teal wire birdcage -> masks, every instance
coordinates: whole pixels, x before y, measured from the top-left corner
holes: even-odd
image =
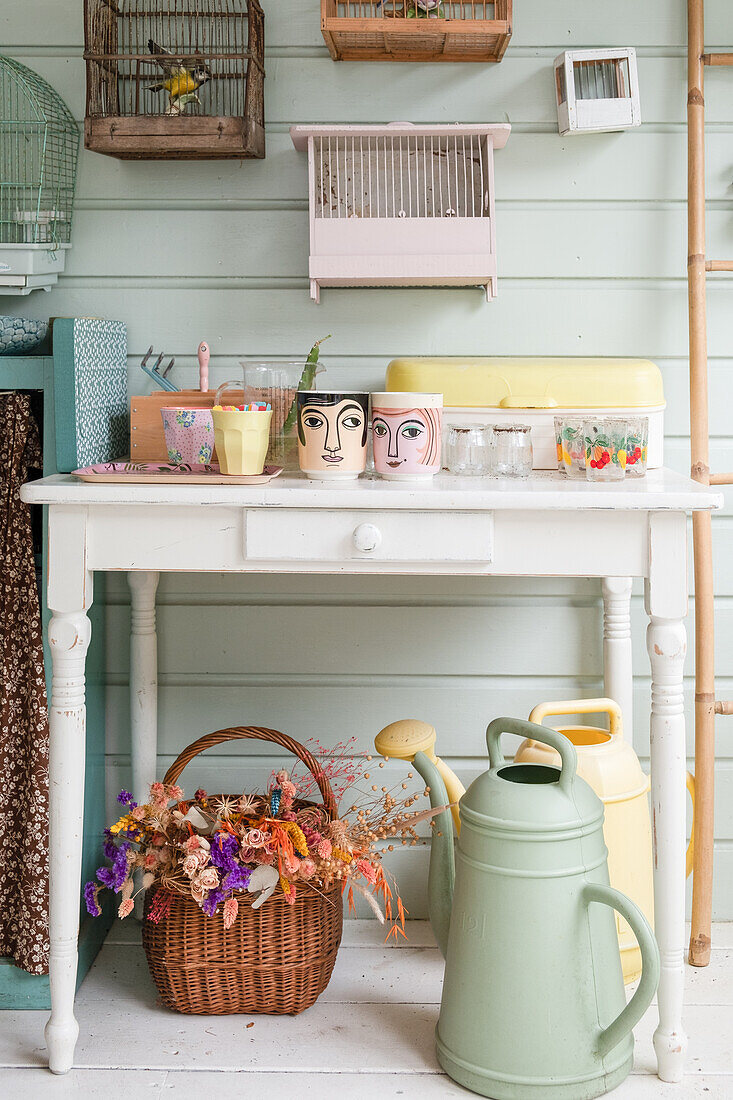
[[[36,249],[42,252],[57,252],[70,244],[73,202],[80,135],[79,129],[69,109],[54,89],[34,71],[8,57],[0,55],[0,260],[7,260],[8,254]],[[8,263],[0,263],[0,274],[8,268]],[[19,256],[14,256],[20,269],[24,262]],[[26,256],[25,267],[36,267]],[[0,284],[0,295],[6,291]],[[50,266],[46,259],[44,270]]]

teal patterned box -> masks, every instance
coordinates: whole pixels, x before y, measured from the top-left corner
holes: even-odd
[[[83,466],[120,459],[128,453],[129,415],[127,392],[127,349],[126,326],[120,321],[91,318],[72,319],[56,318],[52,330],[56,416],[57,465],[59,472],[68,472]]]

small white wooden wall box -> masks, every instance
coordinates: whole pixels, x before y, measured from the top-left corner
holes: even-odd
[[[333,126],[329,125],[293,126],[290,131],[295,148],[308,153],[310,232],[309,273],[312,299],[319,302],[321,286],[484,286],[489,301],[496,296],[496,264],[493,154],[507,143],[510,124],[422,125],[401,122],[384,125]]]
[[[634,48],[600,50],[594,49],[565,51],[555,59],[555,84],[559,130],[562,135],[593,132],[611,132],[641,126],[641,117],[636,52]]]

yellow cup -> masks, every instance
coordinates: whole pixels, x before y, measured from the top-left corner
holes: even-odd
[[[262,473],[269,443],[269,436],[273,410],[264,411],[218,410],[213,408],[212,412],[214,427],[215,445],[221,472],[228,475],[254,475]]]

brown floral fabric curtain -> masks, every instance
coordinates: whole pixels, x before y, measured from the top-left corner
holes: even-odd
[[[35,975],[48,970],[48,719],[40,611],[36,583],[30,508],[20,501],[19,491],[31,467],[41,468],[42,461],[38,432],[27,395],[13,393],[0,395],[0,956],[12,956],[18,966]]]

